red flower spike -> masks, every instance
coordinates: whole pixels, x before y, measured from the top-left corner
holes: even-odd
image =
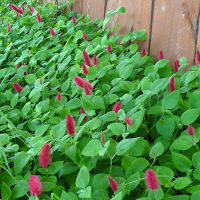
[[[89,82],[85,80],[84,79],[84,84],[86,84],[90,91],[91,89],[92,91],[93,87],[92,84]]]
[[[83,32],[83,37],[85,41],[88,41],[88,38],[86,34],[84,33]]]
[[[107,50],[110,54],[112,51],[112,46],[109,44],[107,47]]]
[[[67,114],[66,117],[66,128],[68,135],[70,135],[71,136],[75,134],[75,125],[74,120],[71,114]]]
[[[57,93],[56,97],[59,102],[62,98],[62,95],[58,92],[58,95]]]
[[[88,73],[88,70],[84,63],[82,63],[82,70],[85,75],[89,74]]]
[[[7,25],[7,32],[10,32],[11,31],[11,27],[9,22]]]
[[[40,77],[40,85],[42,85],[42,77]]]
[[[84,80],[79,76],[75,76],[74,79],[74,83],[78,86],[82,88],[84,88],[84,82],[83,84]]]
[[[101,141],[102,145],[105,145],[105,138],[103,132],[101,132]]]
[[[111,189],[116,192],[118,189],[118,184],[112,177],[108,176],[107,175],[108,181],[109,179]]]
[[[13,82],[13,86],[18,93],[20,93],[23,89],[17,82]]]
[[[180,60],[176,60],[174,63],[173,67],[173,71],[176,72],[177,72],[180,66],[179,61]]]
[[[199,65],[200,65],[200,52],[197,48],[196,58]]]
[[[28,7],[31,13],[32,12],[33,14],[34,11],[35,10],[28,5]]]
[[[114,113],[118,113],[118,112],[122,107],[121,102],[117,101],[119,102],[116,102],[114,106],[112,111],[116,112]]]
[[[18,7],[16,7],[16,6],[12,4],[12,9],[16,11],[17,13],[22,14],[23,14],[23,10],[22,10]]]
[[[124,120],[127,125],[131,127],[133,126],[132,123],[133,120],[131,118],[127,117],[124,119]]]
[[[73,23],[76,24],[77,23],[76,18],[74,15],[72,18]]]
[[[189,122],[188,124],[187,131],[188,135],[193,136],[195,134],[195,130],[194,129],[190,124]]]
[[[90,89],[86,82],[84,80],[84,91],[86,95],[90,95]]]
[[[13,8],[12,9],[12,5],[13,4],[9,3],[9,9],[12,10]]]
[[[88,53],[84,50],[83,49],[82,56],[83,54],[83,58],[84,60],[86,65],[90,67],[91,67],[91,64],[90,59]]]
[[[4,20],[2,19],[1,18],[1,23],[4,24]]]
[[[164,59],[163,52],[164,51],[160,50],[160,60]]]
[[[83,107],[81,107],[81,114],[85,114],[85,111]],[[83,120],[86,121],[87,120],[87,116],[85,116]]]
[[[146,51],[145,47],[142,51],[141,56],[142,57],[146,56]]]
[[[151,190],[153,190],[153,191],[158,189],[159,188],[159,184],[158,180],[156,176],[156,173],[151,169],[147,169],[145,173],[145,178],[147,187]]]
[[[44,144],[41,150],[39,158],[39,162],[41,167],[43,168],[47,168],[49,166],[50,160],[50,151],[51,153],[50,145],[48,144]]]
[[[19,18],[19,14],[17,12],[17,18]]]
[[[37,19],[38,23],[42,22],[42,20],[41,16],[37,13]]]
[[[94,55],[93,58],[93,65],[97,65],[96,66],[98,65],[98,60],[96,55]]]
[[[53,28],[49,28],[50,34],[53,36],[55,36],[55,30],[54,32]]]
[[[173,76],[170,78],[169,87],[170,92],[173,92],[175,89],[175,78]]]
[[[31,175],[29,178],[28,184],[28,188],[32,196],[39,196],[42,192],[42,185],[39,178],[35,175]]]

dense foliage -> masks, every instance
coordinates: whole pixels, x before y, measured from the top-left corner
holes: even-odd
[[[193,65],[187,73],[181,69],[187,64],[184,57],[180,59],[180,68],[174,72],[167,59],[162,59],[155,63],[154,59],[138,51],[137,40],[145,40],[145,30],[138,31],[121,36],[110,36],[109,31],[105,27],[111,16],[116,13],[124,12],[124,7],[109,12],[107,18],[103,21],[97,20],[89,22],[89,17],[85,17],[72,11],[63,13],[67,5],[59,5],[59,13],[57,17],[57,4],[30,5],[34,12],[31,13],[27,4],[24,12],[17,17],[17,12],[9,8],[8,1],[0,8],[2,20],[0,26],[0,154],[0,180],[1,196],[3,200],[15,199],[74,200],[80,199],[109,200],[135,199],[140,200],[198,200],[200,196],[200,154],[199,150],[200,128],[198,123],[200,115],[200,93],[199,89],[200,79],[200,68]],[[88,59],[87,52],[92,60]],[[121,43],[116,42],[121,38]],[[35,194],[39,197],[30,196]]]

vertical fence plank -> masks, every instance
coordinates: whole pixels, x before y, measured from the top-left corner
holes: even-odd
[[[83,0],[83,14],[86,15],[90,15],[90,19],[94,19],[98,18],[100,19],[104,19],[104,12],[105,4],[105,0]]]
[[[199,24],[198,24],[199,26],[198,26],[198,32],[196,34],[197,35],[197,48],[196,49],[198,49],[200,51],[200,8],[199,8],[199,16],[198,17],[199,17]],[[195,64],[198,65],[198,63],[196,59],[196,54],[195,54]],[[196,52],[195,53],[196,53]]]
[[[83,0],[74,0],[73,5],[73,10],[74,10],[78,13],[82,13],[83,9],[82,7],[83,5]]]
[[[194,59],[196,42],[196,36],[195,34],[196,30],[197,18],[199,10],[199,4],[200,4],[199,0],[180,0],[176,1],[172,0],[155,0],[152,29],[151,41],[150,54],[158,59],[159,52],[162,48],[165,57],[170,59],[172,63],[178,58],[182,56],[186,56],[189,63],[193,63]]]

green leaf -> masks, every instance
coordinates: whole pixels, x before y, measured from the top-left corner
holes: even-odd
[[[61,200],[78,200],[77,196],[73,193],[72,192],[68,192],[62,191],[61,198]]]
[[[162,102],[162,106],[166,107],[164,108],[167,109],[172,109],[176,107],[180,97],[179,92],[180,91],[174,91],[174,92],[169,94],[163,98]]]
[[[191,180],[189,177],[178,177],[180,178],[176,178],[174,182],[172,183],[174,183],[174,187],[176,190],[180,190],[186,187],[191,184],[192,181]]]
[[[28,114],[31,108],[31,103],[29,102],[27,102],[24,106],[22,110],[23,114],[26,114],[24,115]]]
[[[42,181],[42,192],[47,192],[52,191],[55,187],[56,189],[56,184],[52,182],[46,181]]]
[[[187,135],[184,135],[179,137],[175,140],[174,140],[173,144],[171,146],[172,149],[181,150],[185,150],[189,149],[193,146],[193,142],[191,136]]]
[[[122,78],[126,80],[127,78],[131,76],[133,68],[134,67],[132,63],[127,63],[131,61],[127,60],[129,61],[124,60],[126,61],[121,63],[116,67],[119,74],[120,78]]]
[[[190,110],[186,110],[181,116],[182,123],[183,125],[187,125],[189,123],[191,124],[196,121],[196,120],[199,116],[199,110],[197,109],[188,109]]]
[[[90,179],[90,175],[88,170],[86,166],[82,166],[76,178],[76,187],[81,188],[85,188],[88,184]]]
[[[113,123],[111,124],[107,127],[107,128],[111,130],[114,135],[120,135],[125,132],[125,125],[121,123]]]
[[[92,187],[94,190],[99,189],[106,189],[110,186],[109,185],[108,179],[106,174],[97,174],[93,177],[92,182]]]
[[[10,140],[10,138],[8,134],[0,134],[0,144],[3,145],[8,144]]]
[[[78,191],[79,197],[82,199],[90,199],[91,197],[91,186],[87,186],[89,187],[82,189]]]
[[[35,83],[36,79],[36,75],[34,74],[29,74],[25,76],[25,80],[28,84],[32,84]]]
[[[100,96],[94,96],[91,100],[91,101],[94,106],[95,111],[96,110],[101,109],[99,110],[104,110],[105,108],[104,102],[102,97]]]
[[[90,140],[88,144],[84,147],[82,151],[82,155],[87,156],[97,156],[99,152],[100,150],[101,152],[102,146],[102,145],[100,141],[96,139],[91,139],[93,140]]]
[[[21,173],[23,168],[25,167],[28,162],[30,158],[30,155],[26,154],[28,153],[22,152],[18,152],[15,157],[14,162],[14,171],[16,175]]]
[[[42,125],[37,128],[35,134],[37,136],[42,136],[48,129],[50,125],[48,124],[46,125]]]
[[[9,200],[11,196],[12,191],[11,190],[9,186],[4,182],[3,182],[1,186],[1,196],[3,200]]]
[[[149,155],[151,158],[155,158],[163,154],[164,152],[164,148],[161,142],[157,142],[159,143],[154,144],[151,149],[149,153]]]
[[[79,98],[75,98],[71,100],[66,104],[66,107],[71,110],[76,109],[81,107],[81,102]]]
[[[116,149],[116,153],[117,155],[121,155],[125,153],[131,149],[139,139],[139,137],[135,138],[127,139],[124,139],[117,144]]]
[[[108,122],[113,121],[117,119],[117,114],[113,111],[111,111],[101,116],[100,119],[105,122]]]
[[[155,64],[154,69],[156,71],[168,65],[169,61],[168,59],[164,59],[160,60]]]
[[[194,192],[191,196],[190,200],[199,200],[200,198],[200,191],[195,191],[197,192]]]
[[[93,109],[94,107],[92,103],[87,97],[83,96],[81,100],[81,103],[86,113],[86,114],[90,115],[90,112],[92,114],[93,113]]]
[[[189,200],[190,198],[190,196],[186,195],[177,195],[170,197],[166,198],[166,200]]]
[[[16,94],[12,99],[11,102],[11,106],[14,107],[15,107],[18,102],[18,96],[20,95]]]
[[[63,166],[63,162],[65,161],[58,161],[51,163],[49,167],[48,168],[49,175],[50,173],[51,175],[55,174],[60,171],[60,170]]]
[[[191,168],[192,164],[191,160],[185,156],[181,154],[173,152],[171,154],[172,160],[174,164],[174,165],[178,170],[182,172],[186,172]]]

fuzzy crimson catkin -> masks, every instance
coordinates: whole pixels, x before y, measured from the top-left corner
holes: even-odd
[[[85,64],[83,62],[82,64],[82,70],[85,75],[89,74],[88,73],[88,70]]]
[[[107,50],[110,54],[112,51],[112,47],[110,43],[107,47]]]
[[[96,66],[98,65],[98,60],[96,55],[94,55],[93,58],[93,65],[97,65]]]
[[[72,18],[73,23],[76,24],[77,23],[76,18],[74,15]]]
[[[7,25],[7,32],[10,32],[11,31],[11,27],[9,22]]]
[[[151,169],[147,169],[145,173],[145,178],[146,184],[149,189],[155,191],[153,190],[157,190],[159,187],[159,182],[156,176],[156,173]]]
[[[40,179],[35,175],[31,175],[29,178],[28,182],[28,186],[29,192],[30,192],[32,196],[36,196],[38,197],[42,192],[42,185]]]
[[[71,114],[67,114],[66,117],[66,130],[69,136],[70,135],[71,136],[75,134],[75,125],[74,120]]]
[[[89,82],[85,80],[84,79],[84,84],[86,84],[90,91],[91,89],[92,91],[93,87],[92,84]]]
[[[53,36],[55,36],[55,30],[54,32],[53,28],[49,28],[50,34]]]
[[[84,61],[87,66],[91,67],[91,64],[90,59],[88,54],[84,49],[82,53]]]
[[[175,89],[175,78],[173,76],[170,78],[169,87],[170,92],[173,92]]]
[[[187,131],[188,135],[193,136],[195,134],[195,130],[194,129],[190,124],[189,122],[188,124]]]
[[[174,63],[173,67],[173,71],[176,72],[178,71],[180,66],[179,61],[180,60],[176,60]]]
[[[22,10],[18,7],[13,4],[12,5],[12,9],[16,11],[18,13],[23,14],[23,10]]]
[[[35,10],[28,5],[28,7],[31,13],[35,12],[33,11]]]
[[[42,20],[41,16],[37,13],[37,19],[38,23],[42,22]]]
[[[146,56],[146,51],[145,47],[142,51],[141,56],[142,57]]]
[[[23,89],[17,82],[13,82],[13,86],[18,93],[20,93]]]
[[[62,97],[61,93],[59,91],[57,95],[56,96],[56,97],[58,101],[61,101]]]
[[[121,102],[117,101],[119,102],[116,102],[112,110],[113,111],[116,113],[118,113],[118,112],[122,107]]]
[[[160,52],[160,60],[164,59],[163,51],[161,49]]]
[[[78,86],[82,88],[84,88],[84,80],[79,76],[75,76],[74,79],[74,83]]]
[[[13,4],[9,3],[9,9],[12,10],[12,5]]]
[[[110,185],[111,188],[115,193],[118,189],[118,182],[117,184],[116,180],[109,176],[106,177],[108,178]]]
[[[89,84],[86,84],[85,80],[84,82],[84,91],[86,95],[90,95],[91,90],[90,89],[88,85]]]
[[[85,41],[88,41],[88,39],[87,35],[83,32],[83,37]]]
[[[81,111],[80,114],[86,114],[84,109],[85,108],[81,107]],[[87,120],[87,116],[85,116],[83,120],[86,121]]]
[[[39,158],[39,162],[41,167],[43,168],[47,168],[49,166],[50,160],[50,150],[51,152],[50,145],[48,144],[44,144],[41,150]]]
[[[200,66],[200,52],[197,48],[196,57],[197,61]]]
[[[124,120],[127,125],[131,127],[133,126],[132,123],[132,119],[128,117],[127,116]]]

